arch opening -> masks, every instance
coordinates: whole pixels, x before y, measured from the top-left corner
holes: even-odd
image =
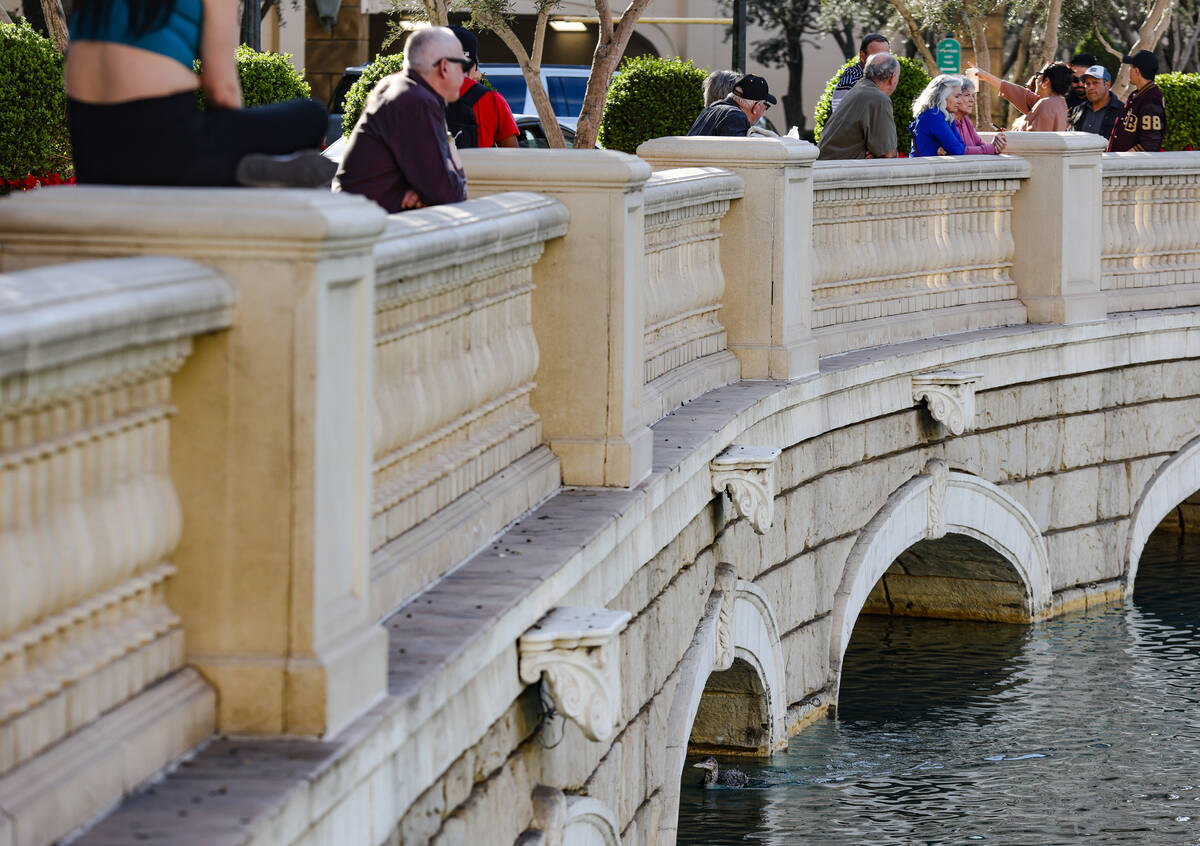
[[[848,556],[834,604],[829,660],[835,712],[844,656],[860,614],[907,616],[1026,623],[1048,616],[1052,606],[1051,582],[1046,544],[1028,511],[996,486],[970,474],[949,471],[943,461],[932,460],[925,470],[893,493],[884,506],[860,532]]]
[[[690,752],[720,753],[726,750],[752,754],[768,754],[771,750],[771,735],[768,697],[757,668],[744,659],[735,657],[733,664],[728,670],[711,672],[704,687],[689,738]]]
[[[1154,550],[1156,557],[1171,538],[1181,547],[1200,533],[1200,435],[1190,441],[1159,467],[1143,488],[1130,518],[1125,555],[1125,588],[1127,598],[1133,595],[1142,558],[1152,540],[1156,541]]]

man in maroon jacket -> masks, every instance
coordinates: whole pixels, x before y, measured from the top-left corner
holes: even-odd
[[[1123,62],[1131,65],[1130,80],[1137,90],[1130,96],[1113,128],[1107,148],[1109,152],[1143,151],[1148,152],[1161,151],[1166,131],[1166,119],[1164,103],[1161,91],[1153,81],[1158,71],[1158,60],[1151,51],[1141,50],[1132,55],[1123,57]]]
[[[448,136],[445,116],[446,104],[457,99],[471,61],[466,58],[458,38],[446,27],[431,27],[414,32],[405,45],[403,71],[383,78],[371,93],[362,114],[352,132],[333,184],[333,190],[365,195],[391,213],[414,208],[463,201],[466,197],[466,179],[456,151]]]

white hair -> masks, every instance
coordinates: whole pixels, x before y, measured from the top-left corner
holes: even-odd
[[[899,61],[892,55],[886,52],[880,52],[868,57],[863,69],[864,77],[877,83],[886,82],[898,73],[900,69]]]
[[[703,85],[704,91],[704,104],[706,108],[715,102],[722,100],[732,92],[734,86],[740,77],[736,72],[728,70],[715,70],[706,77]]]
[[[926,110],[937,108],[949,123],[954,121],[954,116],[950,115],[946,107],[946,102],[953,92],[961,90],[963,82],[959,76],[943,74],[934,77],[913,103],[912,110],[914,118],[918,117]]]
[[[965,93],[974,94],[978,92],[978,87],[974,80],[967,76],[961,74],[958,78],[961,83],[961,90]]]
[[[454,32],[446,27],[429,27],[415,30],[407,40],[404,47],[403,69],[413,70],[423,74],[429,72],[436,63],[447,56],[459,58],[464,56],[462,46]]]

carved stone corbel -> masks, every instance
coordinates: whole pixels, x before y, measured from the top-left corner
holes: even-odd
[[[561,607],[553,609],[519,639],[519,675],[524,684],[533,684],[542,677],[558,712],[575,721],[590,740],[603,741],[611,735],[621,698],[620,664],[617,652],[618,637],[631,617],[630,612],[599,609]]]
[[[944,537],[947,531],[946,526],[946,493],[948,484],[949,468],[947,463],[940,459],[931,459],[926,464],[925,471],[930,477],[931,481],[927,497],[927,520],[926,539],[936,539]]]
[[[913,375],[912,380],[912,391],[913,401],[918,404],[923,398],[932,417],[943,424],[953,435],[960,435],[974,427],[975,409],[975,383],[985,375],[981,373],[948,370]]]
[[[737,445],[731,445],[710,462],[711,481],[714,492],[728,491],[737,513],[748,520],[757,534],[765,534],[772,524],[775,492],[775,464],[781,450],[777,448]]]
[[[733,615],[738,579],[736,567],[728,563],[718,563],[716,567],[714,591],[721,594],[721,603],[717,618],[713,671],[728,670],[733,664],[735,653],[733,629]]]

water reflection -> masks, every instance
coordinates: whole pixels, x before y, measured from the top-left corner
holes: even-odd
[[[735,764],[754,779],[750,789],[706,791],[699,787],[700,770],[685,770],[680,812],[679,843],[850,844],[1087,843],[1198,844],[1200,837],[1200,544],[1191,538],[1181,552],[1174,539],[1153,538],[1142,558],[1134,600],[1028,627],[876,617],[859,620],[844,663],[839,720],[821,722],[792,739],[790,750],[765,761],[738,759]]]

